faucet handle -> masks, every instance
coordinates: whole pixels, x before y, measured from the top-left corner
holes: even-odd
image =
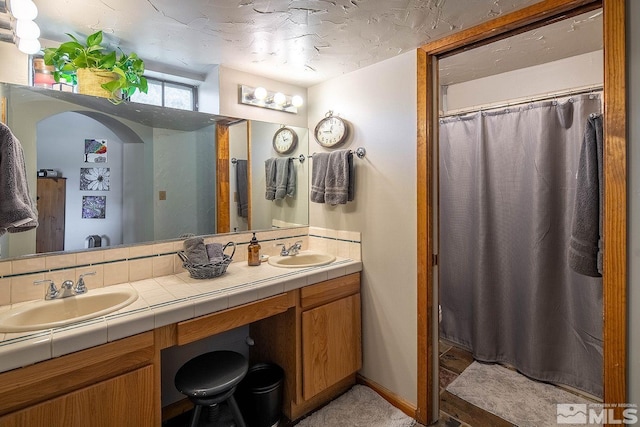
[[[50,279],[45,279],[43,280],[34,281],[33,284],[35,285],[39,285],[45,283],[50,283],[45,291],[45,299],[48,300],[54,299],[59,295],[59,291],[56,287],[55,283]]]
[[[84,276],[93,275],[97,274],[94,270],[93,272],[89,272],[81,274],[78,279],[75,289],[75,293],[78,294],[82,294],[87,292],[88,290],[84,281]]]
[[[297,255],[302,248],[302,245],[303,241],[301,240],[297,241],[288,249],[290,255]]]
[[[277,243],[273,246],[282,246],[281,253],[280,251],[280,256],[287,256],[288,254],[288,252],[286,248],[286,244],[284,243]]]

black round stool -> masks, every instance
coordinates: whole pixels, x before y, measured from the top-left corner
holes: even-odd
[[[195,405],[190,427],[197,427],[201,411],[203,406],[212,406],[226,401],[231,411],[237,427],[246,427],[245,423],[233,395],[239,382],[243,379],[248,370],[248,362],[245,357],[235,351],[215,351],[200,355],[186,362],[176,373],[174,382],[177,390],[186,395]]]

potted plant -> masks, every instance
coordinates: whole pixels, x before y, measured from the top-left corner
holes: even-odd
[[[71,34],[66,34],[73,40],[61,44],[58,48],[44,48],[44,63],[54,67],[54,79],[58,82],[62,79],[73,84],[78,84],[78,92],[108,97],[113,103],[119,103],[123,98],[127,98],[138,90],[146,94],[148,88],[146,79],[143,75],[144,71],[144,62],[135,53],[125,54],[119,47],[120,55],[117,55],[116,51],[109,51],[102,46],[103,38],[102,30],[88,36],[84,44]],[[99,82],[99,86],[105,93],[99,94],[87,84],[86,79]]]

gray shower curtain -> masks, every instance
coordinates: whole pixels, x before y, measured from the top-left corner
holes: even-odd
[[[477,360],[512,365],[524,374],[538,380],[570,385],[597,396],[602,396],[602,279],[579,275],[568,268],[567,257],[576,186],[576,177],[582,137],[589,114],[600,112],[600,99],[595,95],[582,95],[563,103],[551,101],[442,119],[440,126],[440,303],[442,307],[441,336],[471,351]]]

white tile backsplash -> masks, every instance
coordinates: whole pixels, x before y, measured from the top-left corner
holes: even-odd
[[[76,280],[81,273],[92,271],[98,272],[95,276],[85,278],[90,289],[138,281],[155,277],[181,277],[184,283],[197,283],[196,291],[204,289],[218,289],[225,284],[220,282],[204,286],[201,280],[190,278],[188,273],[182,266],[182,262],[175,252],[183,248],[182,241],[177,241],[119,247],[99,250],[93,249],[73,254],[38,256],[4,262],[0,262],[0,277],[9,276],[0,289],[0,305],[25,301],[41,298],[44,292],[41,288],[34,287],[32,281],[47,278],[53,278],[57,285],[62,281],[67,279]],[[331,253],[339,257],[361,260],[360,242],[361,236],[358,232],[304,226],[298,228],[278,229],[262,231],[255,233],[262,247],[260,253],[275,257],[281,250],[274,244],[279,243],[292,244],[298,240],[302,240],[302,250],[312,250]],[[246,263],[247,243],[251,238],[252,232],[244,232],[224,235],[207,236],[204,241],[223,243],[233,240],[237,245],[230,269],[237,263]],[[187,288],[176,290],[168,295],[189,295],[193,291]],[[251,271],[251,280],[257,280],[262,277],[260,267]],[[231,275],[229,270],[223,277],[214,280],[224,280]],[[298,283],[294,280],[290,286],[298,287]],[[158,299],[163,300],[162,295],[157,294]]]

